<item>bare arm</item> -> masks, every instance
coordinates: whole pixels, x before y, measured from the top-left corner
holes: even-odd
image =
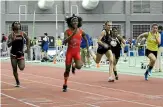
[[[97,43],[103,46],[104,46],[104,43],[100,40],[105,36],[105,32],[104,29],[101,33],[100,37],[98,39]]]
[[[68,41],[67,37],[68,39],[68,35],[66,31],[64,33],[64,37],[63,44],[66,45]]]
[[[117,35],[117,38],[124,44],[125,44],[125,40],[121,37],[123,36]]]
[[[159,36],[154,36],[156,37],[156,41],[159,46],[161,42],[161,37],[160,39],[161,35],[159,33]]]
[[[148,36],[148,32],[147,32],[140,34],[137,38],[136,43],[137,45],[139,41],[140,42],[141,39],[145,37],[146,39]]]
[[[28,49],[29,51],[30,45],[30,40],[28,36],[24,31],[23,34],[23,35],[26,40],[27,51]]]
[[[8,47],[11,47],[13,40],[12,33],[8,36],[8,39],[7,43]]]

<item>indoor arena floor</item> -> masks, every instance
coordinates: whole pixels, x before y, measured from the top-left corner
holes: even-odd
[[[144,75],[145,69],[141,69],[141,62],[146,58],[140,57],[135,58],[131,57],[131,61],[130,66],[134,65],[134,61],[136,58],[136,66],[130,68],[128,62],[123,62],[121,59],[120,61],[117,67],[118,67],[119,80],[112,83],[107,82],[108,76],[108,65],[101,65],[99,69],[92,65],[91,68],[84,68],[84,67],[80,70],[76,70],[76,74],[74,75],[71,73],[68,83],[69,88],[67,93],[62,92],[63,79],[64,67],[64,62],[55,64],[51,63],[26,63],[26,67],[24,71],[19,71],[19,76],[21,84],[21,87],[17,88],[14,87],[15,81],[13,77],[12,70],[10,63],[10,61],[5,60],[1,60],[1,106],[4,107],[114,107],[163,107],[163,72],[154,72],[147,82],[144,79]]]

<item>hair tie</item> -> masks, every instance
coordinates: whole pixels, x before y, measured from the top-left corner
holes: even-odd
[[[71,20],[72,23],[72,20],[77,19],[79,19],[77,17],[73,17]]]

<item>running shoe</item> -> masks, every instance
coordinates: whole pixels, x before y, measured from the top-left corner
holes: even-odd
[[[114,82],[114,79],[111,77],[109,77],[108,82]]]
[[[67,85],[63,85],[63,92],[67,92]]]

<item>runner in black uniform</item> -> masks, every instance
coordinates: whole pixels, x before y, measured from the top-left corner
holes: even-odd
[[[9,35],[8,40],[8,47],[11,47],[11,52],[9,53],[11,53],[10,57],[11,59],[11,63],[13,70],[13,74],[15,78],[16,82],[16,87],[19,87],[20,84],[18,76],[17,67],[18,66],[20,70],[24,70],[25,66],[24,53],[24,38],[25,38],[27,42],[26,43],[27,47],[27,51],[29,51],[29,39],[27,35],[25,34],[27,33],[22,32],[21,29],[21,24],[18,22],[16,21],[12,23],[12,28],[13,32]]]
[[[110,64],[109,69],[109,80],[107,81],[112,82],[114,82],[114,80],[112,76],[113,72],[113,54],[112,54],[110,42],[111,42],[111,36],[112,34],[110,29],[112,25],[112,22],[109,21],[105,22],[105,30],[102,31],[100,36],[98,40],[98,45],[99,43],[97,51],[96,60],[97,65],[99,65],[101,59],[103,55],[104,54],[105,54],[107,58],[108,58],[110,63],[108,64]]]
[[[118,62],[120,55],[121,45],[122,43],[125,44],[125,40],[119,35],[118,36],[118,31],[116,27],[113,27],[112,30],[112,36],[111,40],[112,38],[111,43],[111,48],[113,55],[113,65],[114,63],[113,69],[116,81],[117,79],[118,81],[118,78],[116,66]]]

